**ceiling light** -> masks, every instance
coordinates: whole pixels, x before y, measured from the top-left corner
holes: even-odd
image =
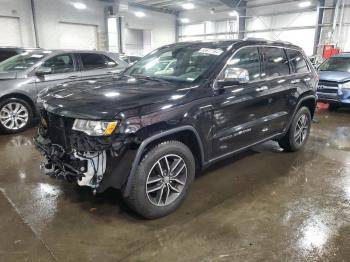
[[[187,18],[182,18],[180,19],[181,23],[188,23],[191,21]]]
[[[140,11],[136,11],[138,12],[135,12],[135,16],[138,17],[144,17],[145,15],[145,13]]]
[[[210,10],[210,14],[214,14],[215,13],[215,9],[213,8]]]
[[[302,1],[304,2],[300,2],[299,5],[298,3],[299,7],[303,8],[311,6],[312,2],[311,4],[311,1]]]
[[[81,10],[86,9],[87,6],[83,3],[77,2],[78,3],[73,3],[73,5],[76,9],[80,9]]]
[[[186,3],[182,4],[182,7],[187,10],[194,9],[195,8],[194,4],[190,3]]]
[[[238,12],[236,11],[231,11],[229,14],[229,16],[234,17],[234,16],[238,16]]]

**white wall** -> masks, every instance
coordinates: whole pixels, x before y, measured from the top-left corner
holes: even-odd
[[[299,46],[303,48],[308,55],[312,55],[313,51],[315,31],[315,24],[317,16],[316,11],[311,11],[307,12],[292,14],[287,14],[271,16],[264,16],[246,19],[246,29],[248,32],[245,37],[254,37],[265,38],[271,40],[278,40],[290,42]],[[288,30],[270,30],[273,29],[277,29],[288,28]],[[299,28],[304,27],[308,26],[311,28],[304,29]]]
[[[132,29],[138,29],[151,31],[151,41],[150,50],[145,50],[145,53],[152,50],[164,45],[174,43],[176,39],[176,18],[174,15],[163,13],[146,10],[137,9],[130,7],[128,12],[125,15],[125,27]],[[135,16],[134,13],[136,11],[141,11],[145,12],[145,17],[140,18]]]
[[[0,16],[7,17],[14,17],[18,18],[20,23],[21,41],[21,46],[28,47],[33,47],[35,44],[33,29],[33,25],[31,13],[30,1],[16,0],[0,0]],[[0,36],[3,37],[5,36]]]

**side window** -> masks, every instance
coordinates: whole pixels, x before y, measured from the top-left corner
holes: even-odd
[[[107,62],[102,55],[91,53],[80,53],[81,60],[83,65],[83,69],[86,70],[99,69],[106,68],[108,67]]]
[[[282,76],[290,74],[289,63],[284,50],[283,48],[269,47],[265,47],[263,48],[264,60],[263,72],[262,76],[265,77],[275,77]]]
[[[291,66],[291,72],[294,73],[307,73],[309,70],[308,66],[303,56],[299,51],[288,49],[286,49],[287,55],[289,59]]]
[[[257,47],[247,47],[240,50],[228,61],[227,66],[234,68],[245,69],[248,71],[249,75],[249,79],[252,80],[259,79],[260,77],[260,59],[259,52]]]
[[[107,63],[107,67],[115,67],[119,64],[118,63],[109,57],[104,55],[103,56],[105,60],[106,65]]]
[[[73,58],[71,54],[61,54],[63,55],[58,55],[51,58],[46,61],[42,64],[42,67],[46,67],[51,68],[52,72],[51,71],[52,74],[65,73],[71,72],[75,71],[74,65]]]

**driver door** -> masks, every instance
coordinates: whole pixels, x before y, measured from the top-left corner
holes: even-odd
[[[65,54],[60,54],[47,59],[37,70],[35,82],[36,86],[37,92],[39,92],[45,88],[61,84],[65,82],[72,81],[80,79],[80,73],[77,69],[76,59],[74,55],[70,53],[63,53]],[[39,74],[38,71],[47,71],[47,73]]]
[[[238,51],[228,62],[218,79],[218,85],[215,91],[213,121],[214,121],[213,130],[213,159],[253,144],[261,139],[260,135],[262,131],[263,119],[266,114],[268,99],[264,94],[266,80],[261,79],[261,56],[257,47],[244,47]],[[225,73],[227,68],[234,70],[243,70],[249,74],[249,80],[245,78],[245,83],[236,83],[228,81],[225,82]]]

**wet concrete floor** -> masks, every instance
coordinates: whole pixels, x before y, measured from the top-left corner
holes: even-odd
[[[169,217],[151,221],[145,220],[132,213],[123,203],[117,191],[111,190],[95,197],[87,190],[42,175],[39,166],[42,158],[33,147],[31,139],[36,130],[30,130],[18,135],[0,135],[0,261],[350,261],[350,109],[331,113],[324,110],[316,115],[318,122],[313,125],[311,137],[304,151],[296,153],[283,153],[275,142],[269,142],[247,152],[221,162],[212,167],[197,178],[189,196],[182,207]]]

